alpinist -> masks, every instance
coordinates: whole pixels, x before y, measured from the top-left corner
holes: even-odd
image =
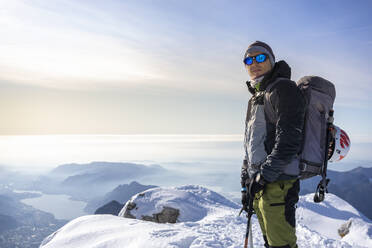
[[[275,61],[275,56],[270,46],[263,42],[257,41],[249,46],[244,56],[244,63],[251,80],[247,82],[248,89],[252,96],[249,100],[245,124],[245,158],[243,162],[241,173],[242,199],[243,208],[247,210],[249,199],[253,199],[253,208],[259,222],[265,242],[265,247],[273,247],[290,248],[297,247],[295,227],[295,206],[299,199],[299,161],[298,154],[301,149],[306,102],[295,82],[290,80],[291,74],[291,69],[285,61]],[[269,100],[274,108],[268,108],[263,104]]]

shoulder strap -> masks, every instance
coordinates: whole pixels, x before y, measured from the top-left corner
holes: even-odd
[[[279,82],[283,80],[288,80],[288,79],[283,77],[279,77],[275,80],[273,80],[275,81],[271,83],[266,87],[265,92],[270,92],[273,87]]]
[[[271,101],[270,100],[270,96],[269,94],[274,86],[278,83],[283,80],[287,80],[287,78],[284,78],[280,77],[266,87],[265,91],[264,104],[266,116],[267,119],[268,117],[268,121],[274,124],[276,123],[277,119],[278,119],[277,114]]]

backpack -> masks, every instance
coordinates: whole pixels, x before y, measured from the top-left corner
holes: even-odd
[[[303,136],[301,148],[298,154],[300,160],[299,167],[300,171],[299,175],[299,179],[307,179],[319,175],[323,177],[317,187],[314,197],[314,202],[320,202],[324,200],[324,193],[327,192],[327,186],[330,180],[326,178],[327,169],[327,165],[329,157],[328,151],[333,135],[331,131],[333,127],[333,105],[336,95],[334,84],[323,78],[316,76],[304,76],[297,82],[297,86],[302,93],[306,103],[306,107],[304,125],[302,134]],[[265,98],[264,105],[266,105],[265,110],[269,111],[269,116],[273,114],[274,109],[267,95],[269,94],[265,94]],[[279,78],[266,88],[266,93],[270,91],[274,85],[281,81],[283,79]]]
[[[324,176],[322,175],[326,173],[326,166],[328,159],[328,147],[331,136],[328,125],[333,123],[333,105],[336,95],[334,84],[323,78],[316,76],[304,76],[297,83],[298,87],[302,92],[306,102],[306,106],[305,119],[303,133],[303,141],[300,155],[300,179],[306,179],[318,175]]]
[[[297,82],[297,86],[300,90],[305,100],[306,106],[302,143],[300,151],[298,154],[300,161],[300,170],[299,179],[306,179],[318,175],[322,175],[323,168],[326,161],[325,156],[327,144],[327,122],[331,112],[333,117],[333,105],[335,98],[335,87],[332,83],[325,79],[317,76],[304,76]],[[271,117],[276,115],[268,94],[275,85],[280,82],[284,78],[279,78],[266,87],[265,101],[264,99],[265,110],[268,114],[267,116],[274,124],[274,119]]]

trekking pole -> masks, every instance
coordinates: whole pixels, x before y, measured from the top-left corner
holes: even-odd
[[[248,244],[249,236],[251,236],[251,247],[253,247],[252,234],[250,233],[251,229],[251,218],[253,214],[253,198],[255,197],[250,197],[249,200],[248,208],[247,219],[248,219],[247,222],[246,233],[245,237],[244,248],[248,248]]]
[[[252,227],[252,222],[250,222],[249,229],[249,248],[254,248],[253,246],[253,242]]]
[[[327,120],[326,139],[326,144],[325,149],[324,160],[322,170],[322,178],[317,187],[316,191],[314,195],[314,202],[318,203],[323,201],[325,197],[325,193],[328,193],[327,186],[330,180],[330,179],[325,178],[327,177],[328,154],[329,154],[329,146],[332,139],[332,135],[333,125],[334,118],[333,117],[334,111],[331,109],[328,116]]]

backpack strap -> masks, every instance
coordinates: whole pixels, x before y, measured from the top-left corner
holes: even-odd
[[[265,109],[266,117],[270,123],[276,124],[276,122],[278,118],[277,114],[271,101],[270,100],[270,96],[269,94],[272,90],[274,86],[278,83],[283,80],[288,80],[287,78],[279,77],[273,82],[268,85],[265,90],[264,105]]]

